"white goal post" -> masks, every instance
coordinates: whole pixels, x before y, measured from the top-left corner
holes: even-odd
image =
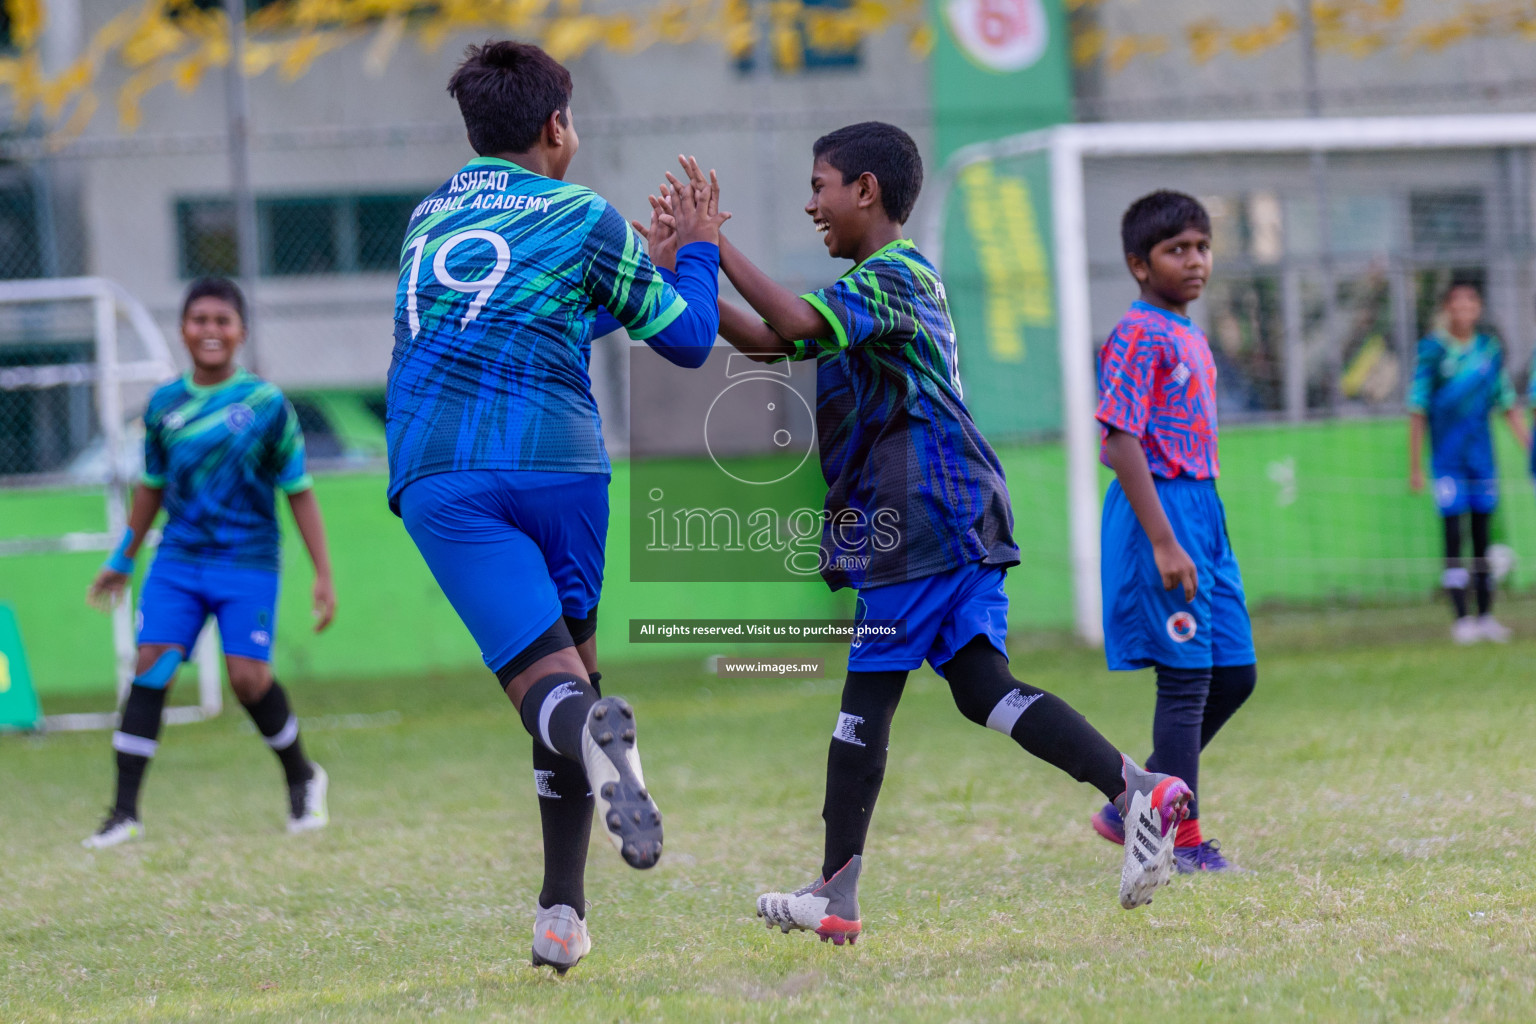
[[[1049,165],[1062,400],[1074,623],[1077,634],[1091,644],[1103,642],[1099,571],[1098,432],[1094,425],[1096,344],[1091,325],[1089,249],[1086,228],[1084,160],[1096,157],[1180,157],[1187,156],[1396,152],[1536,146],[1536,114],[1490,114],[1484,115],[1321,118],[1221,121],[1067,124],[957,149],[940,170],[918,235],[931,259],[943,270],[944,225],[948,200],[964,168],[987,162],[1043,154]]]
[[[44,304],[90,303],[94,362],[0,368],[0,391],[23,391],[92,384],[104,455],[101,473],[91,480],[71,480],[102,486],[105,500],[105,530],[0,540],[0,557],[113,550],[125,528],[129,494],[134,483],[125,472],[125,385],[155,385],[177,373],[167,341],[145,307],[123,287],[105,278],[76,278],[0,281],[0,309]],[[192,657],[199,670],[199,704],[167,708],[165,719],[169,724],[188,722],[218,715],[222,705],[221,674],[216,629],[211,623],[201,633]],[[116,698],[119,707],[132,680],[136,656],[132,586],[110,616],[116,664]],[[114,728],[119,715],[114,711],[49,716],[43,725],[49,730]],[[126,323],[138,340],[139,358],[122,359],[119,338],[120,321]]]

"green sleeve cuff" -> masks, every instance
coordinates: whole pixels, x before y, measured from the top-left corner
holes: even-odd
[[[849,341],[844,326],[818,293],[808,293],[801,297],[819,312],[832,328],[839,350],[849,348]]]
[[[291,496],[298,493],[311,489],[313,486],[313,480],[312,476],[306,473],[295,480],[288,482],[283,482],[279,484],[284,493]]]
[[[626,330],[632,339],[642,341],[649,339],[661,331],[678,317],[687,307],[686,301],[681,295],[677,295],[671,305],[656,317],[638,328],[626,326]]]
[[[144,485],[152,489],[163,489],[165,484],[164,477],[145,472],[142,476],[141,481]]]

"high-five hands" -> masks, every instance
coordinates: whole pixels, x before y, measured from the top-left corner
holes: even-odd
[[[732,215],[719,209],[719,184],[716,172],[712,170],[706,176],[695,157],[679,155],[679,164],[687,180],[683,182],[669,172],[660,188],[660,196],[648,197],[653,212],[649,226],[643,227],[637,222],[632,223],[637,232],[647,241],[653,263],[670,269],[674,266],[676,249],[692,242],[707,242],[718,245],[720,240],[720,228]]]

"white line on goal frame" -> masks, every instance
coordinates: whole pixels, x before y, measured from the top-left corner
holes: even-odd
[[[1536,146],[1536,114],[1507,114],[1068,124],[960,148],[942,165],[918,235],[928,257],[943,271],[943,233],[947,200],[962,170],[975,164],[1038,153],[1049,155],[1065,453],[1075,632],[1084,640],[1095,645],[1103,642],[1099,565],[1098,433],[1094,425],[1096,389],[1094,358],[1097,347],[1091,333],[1089,260],[1085,227],[1084,158],[1092,157],[1179,156],[1251,153],[1295,154]]]

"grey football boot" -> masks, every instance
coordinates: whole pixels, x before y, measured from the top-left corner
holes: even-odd
[[[1144,771],[1123,756],[1123,775],[1127,790],[1114,802],[1124,821],[1124,856],[1120,889],[1120,903],[1126,909],[1133,909],[1151,902],[1153,892],[1170,880],[1173,870],[1177,826],[1187,814],[1192,792],[1182,779],[1169,775]]]
[[[662,817],[645,786],[636,744],[634,710],[621,698],[609,697],[598,700],[589,710],[582,736],[583,763],[590,789],[595,799],[595,820],[603,826],[611,842],[631,867],[644,870],[655,865],[662,852]]]
[[[776,925],[786,934],[791,930],[814,930],[824,942],[829,939],[838,945],[855,943],[861,931],[860,915],[857,898],[857,886],[862,864],[862,856],[856,855],[830,879],[818,879],[792,892],[770,892],[757,897],[757,913],[770,929]]]
[[[534,966],[551,966],[562,975],[581,960],[591,950],[591,942],[586,923],[579,917],[575,908],[561,904],[546,909],[536,903],[536,917],[533,936],[531,961]]]

